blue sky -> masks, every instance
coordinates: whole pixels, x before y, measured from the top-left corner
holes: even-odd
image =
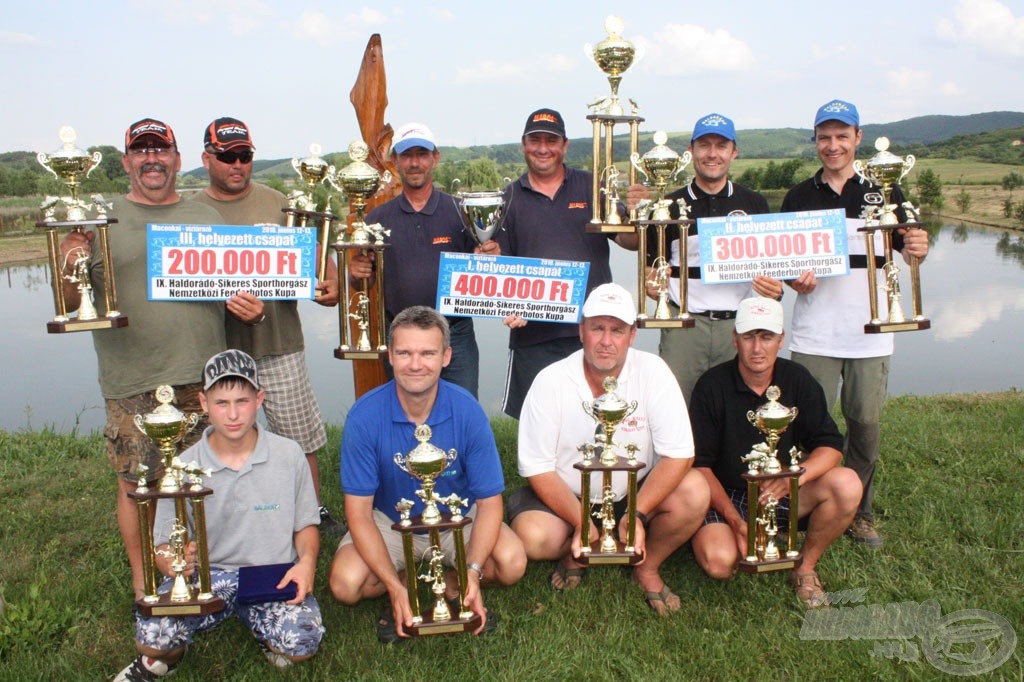
[[[616,12],[625,24],[623,36],[644,48],[644,58],[624,75],[619,93],[640,103],[644,129],[690,130],[696,118],[713,111],[732,117],[741,130],[760,127],[810,127],[816,106],[836,96],[857,103],[864,123],[881,123],[924,114],[959,114],[1024,109],[1024,4],[1018,0],[949,0],[828,3],[807,1],[718,3],[567,1],[533,3],[468,0],[409,3],[293,0],[114,0],[88,6],[41,0],[9,6],[0,18],[0,88],[7,102],[0,110],[0,151],[57,149],[59,126],[74,125],[80,146],[121,143],[126,125],[147,115],[163,119],[176,129],[186,170],[199,165],[203,129],[211,119],[228,114],[249,122],[260,158],[305,156],[312,141],[331,151],[343,150],[359,133],[348,97],[369,35],[381,33],[388,78],[388,121],[395,127],[414,119],[430,126],[441,144],[463,145],[512,142],[519,137],[528,112],[547,105],[564,113],[571,137],[590,135],[586,103],[609,91],[604,75],[584,56],[583,45],[603,40],[605,17]]]

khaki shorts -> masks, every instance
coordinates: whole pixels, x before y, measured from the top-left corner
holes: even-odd
[[[392,562],[398,572],[405,569],[405,559],[403,546],[402,533],[392,529],[393,520],[384,512],[374,509],[373,516],[375,523],[383,538]],[[430,548],[429,534],[413,534],[413,551],[417,561],[427,561],[431,558],[428,553]],[[455,566],[455,550],[454,537],[451,531],[441,532],[441,549],[445,556],[445,562],[450,566]],[[473,524],[469,524],[463,527],[464,544],[468,545],[471,537]],[[351,532],[347,532],[341,541],[338,548],[354,543]],[[477,509],[475,503],[464,516],[475,520]]]
[[[152,391],[122,399],[105,399],[107,421],[104,430],[108,460],[117,475],[126,481],[139,482],[137,470],[140,463],[149,468],[146,477],[147,482],[155,481],[163,475],[164,463],[157,443],[137,428],[135,421],[136,415],[145,415],[160,405]],[[195,427],[185,435],[178,447],[179,453],[197,442],[208,424],[207,417],[200,407],[198,396],[202,387],[200,383],[174,386],[175,396],[174,405],[185,414],[197,413],[201,416]]]

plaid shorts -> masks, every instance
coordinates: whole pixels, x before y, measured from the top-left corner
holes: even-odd
[[[211,587],[214,594],[225,601],[225,610],[204,616],[172,616],[146,617],[136,614],[136,639],[139,644],[161,651],[170,651],[191,644],[194,633],[211,629],[232,616],[237,617],[254,635],[258,641],[285,655],[294,657],[309,656],[316,652],[325,631],[318,602],[312,594],[308,595],[300,605],[290,605],[284,602],[270,602],[261,604],[241,605],[236,602],[238,573],[214,568],[211,572]],[[159,588],[160,593],[169,592],[174,580],[168,577]]]
[[[104,430],[108,460],[118,476],[126,481],[139,482],[137,470],[140,463],[148,467],[147,480],[151,482],[160,478],[164,470],[164,463],[157,444],[137,427],[135,421],[137,415],[143,416],[152,411],[160,404],[154,396],[153,391],[121,399],[105,399],[107,418]],[[208,423],[205,412],[201,409],[198,396],[202,386],[199,382],[180,386],[174,386],[175,398],[174,405],[186,415],[194,413],[201,415],[194,429],[185,435],[178,447],[179,453],[199,440]]]
[[[256,360],[261,386],[265,392],[263,406],[269,432],[297,441],[305,453],[314,453],[326,444],[327,438],[322,416],[309,378],[304,351],[289,354],[264,357]]]
[[[740,514],[745,522],[748,518],[747,490],[725,488],[733,505]],[[788,496],[779,501],[776,511],[777,517],[777,521],[780,533],[788,529],[789,508],[788,504],[789,498]],[[710,508],[702,525],[708,525],[714,523],[728,523],[715,509]]]

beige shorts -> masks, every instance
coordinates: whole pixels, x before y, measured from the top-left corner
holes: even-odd
[[[403,546],[402,533],[392,529],[393,520],[384,512],[374,509],[373,516],[375,523],[383,538],[392,562],[397,572],[405,569],[405,558]],[[430,542],[428,534],[412,534],[413,542],[413,552],[418,561],[429,561]],[[455,553],[454,534],[450,531],[441,532],[441,549],[445,556],[445,563],[451,566],[455,566]],[[473,524],[469,524],[463,527],[464,541],[468,546],[471,536]],[[341,540],[338,549],[354,543],[350,531]],[[477,508],[474,504],[464,516],[475,520]]]

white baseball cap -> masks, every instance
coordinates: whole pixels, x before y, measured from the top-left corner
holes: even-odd
[[[761,329],[778,334],[783,333],[783,307],[778,301],[765,297],[757,296],[740,301],[737,312],[735,324],[736,333],[742,334],[749,331]]]
[[[600,316],[609,316],[617,318],[630,325],[635,323],[637,311],[631,294],[620,285],[613,283],[601,284],[593,290],[587,298],[583,307],[583,317],[588,318]]]
[[[410,122],[400,127],[395,134],[392,149],[395,154],[400,154],[414,147],[421,147],[430,151],[436,151],[436,145],[433,134],[428,127],[420,123]]]

